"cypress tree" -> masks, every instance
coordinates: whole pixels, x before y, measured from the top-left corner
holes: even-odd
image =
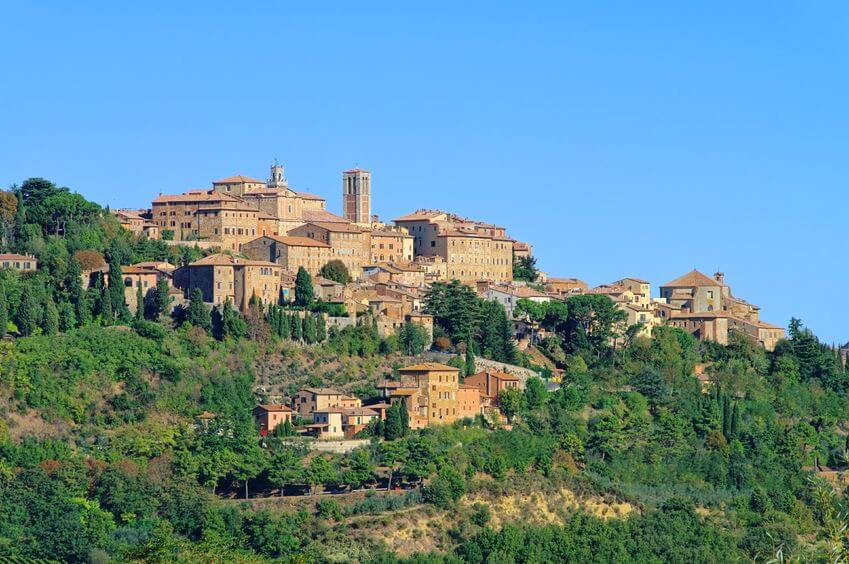
[[[205,304],[203,300],[203,295],[201,289],[196,287],[192,291],[190,297],[190,302],[186,311],[185,322],[192,324],[194,326],[202,328],[208,332],[212,329],[211,313],[209,309]]]
[[[299,306],[306,307],[314,301],[314,290],[311,276],[303,267],[299,267],[296,277],[295,286],[295,303]]]
[[[6,335],[7,330],[9,313],[5,290],[0,286],[0,339]]]
[[[470,342],[467,342],[466,346],[465,361],[464,365],[465,377],[472,376],[475,372],[475,358],[472,350],[472,346]]]
[[[58,304],[59,326],[60,331],[66,332],[72,329],[76,326],[76,322],[74,310],[74,306],[68,301],[62,301]]]
[[[144,293],[141,284],[138,284],[136,292],[136,303],[135,320],[142,320],[144,317]]]
[[[302,322],[300,316],[296,313],[294,313],[291,318],[291,338],[296,341],[300,341],[302,338]]]
[[[324,342],[327,338],[327,332],[325,318],[322,313],[318,313],[316,317],[317,342]]]
[[[38,325],[38,308],[33,295],[29,284],[25,284],[23,288],[15,322],[21,335],[28,336],[34,332]]]
[[[112,307],[112,302],[110,293],[107,287],[102,287],[100,297],[100,312],[102,323],[103,325],[108,326],[112,324],[114,320],[114,315]]]
[[[729,429],[731,436],[735,438],[739,436],[740,419],[739,402],[734,401],[730,425]]]
[[[59,329],[59,314],[55,302],[49,298],[43,312],[42,324],[41,325],[43,333],[47,335],[55,335]]]
[[[170,307],[171,299],[169,292],[170,288],[167,279],[163,277],[157,283],[154,298],[151,305],[151,313],[150,318],[153,320],[158,320],[160,316],[166,313]]]
[[[281,309],[280,313],[279,328],[279,334],[281,338],[285,339],[289,339],[291,334],[291,322],[288,315]]]
[[[117,318],[123,321],[128,321],[130,318],[129,310],[126,302],[124,290],[122,269],[119,262],[116,258],[110,264],[109,289],[112,310]]]
[[[314,316],[308,314],[304,317],[303,324],[303,333],[304,341],[309,344],[314,344],[317,340],[317,330],[315,324],[315,320]]]
[[[726,440],[730,440],[731,436],[731,424],[732,412],[729,399],[727,395],[723,393],[722,398],[722,432],[726,439]]]

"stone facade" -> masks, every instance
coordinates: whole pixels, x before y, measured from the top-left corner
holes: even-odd
[[[343,172],[342,187],[343,217],[350,222],[364,225],[369,223],[371,219],[371,172],[359,169],[351,169]]]
[[[383,228],[381,229],[372,229],[370,234],[371,244],[370,263],[387,262],[393,263],[410,262],[414,259],[413,250],[414,237],[410,235],[403,230],[398,228],[394,229]]]
[[[453,367],[431,362],[400,368],[400,382],[386,381],[379,386],[384,396],[392,403],[402,403],[409,414],[411,428],[422,428],[430,425],[451,423],[467,415],[463,415],[474,409],[468,405],[471,398],[465,393],[463,399],[466,405],[458,411],[459,370]]]
[[[503,282],[512,280],[513,250],[513,240],[507,237],[503,227],[463,218],[440,210],[419,210],[413,213],[394,219],[396,225],[403,227],[414,237],[414,254],[424,256],[440,256],[445,260],[447,278],[467,282],[473,282],[479,280],[489,280]]]
[[[290,236],[305,237],[319,241],[328,245],[332,248],[333,259],[337,259],[344,263],[351,277],[357,279],[362,275],[362,265],[367,264],[370,256],[370,234],[368,230],[349,223],[311,222],[290,231]]]
[[[4,269],[8,268],[24,272],[33,271],[37,270],[38,262],[34,256],[9,253],[0,254],[0,268]]]
[[[697,270],[694,270],[660,287],[660,302],[657,306],[662,318],[666,319],[668,324],[690,332],[700,339],[716,341],[721,344],[728,344],[728,330],[739,331],[752,337],[767,350],[773,350],[778,341],[784,337],[785,333],[783,328],[760,321],[758,307],[734,296],[730,288],[725,282],[723,273],[717,272],[712,279]]]
[[[251,259],[274,262],[291,272],[296,272],[302,267],[314,277],[318,275],[320,269],[333,259],[332,248],[328,244],[307,237],[287,236],[264,236],[242,245],[242,252]]]
[[[214,254],[199,260],[174,272],[174,285],[183,290],[187,299],[195,288],[201,289],[205,302],[220,306],[229,298],[235,307],[243,311],[247,310],[251,298],[255,296],[265,303],[277,303],[280,297],[282,267],[275,263],[264,261],[248,260],[224,254]]]

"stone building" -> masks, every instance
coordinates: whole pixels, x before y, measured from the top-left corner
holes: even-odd
[[[401,403],[410,415],[410,428],[422,428],[430,425],[450,423],[462,418],[475,409],[470,403],[474,399],[464,392],[463,398],[464,407],[458,410],[459,369],[432,361],[399,369],[400,381],[385,381],[378,386],[384,396],[392,403]]]
[[[172,234],[172,239],[176,241],[197,240],[202,237],[198,217],[199,212],[208,210],[217,212],[223,209],[225,205],[235,208],[245,204],[242,200],[232,195],[211,190],[191,190],[179,195],[161,195],[154,199],[152,205],[152,221],[158,225],[161,231],[169,230]],[[207,222],[204,232],[206,234],[215,227]],[[219,241],[223,240],[224,233],[220,232],[215,240]],[[216,216],[211,213],[204,217],[211,220]],[[256,230],[257,224],[249,226]]]
[[[370,233],[371,245],[371,250],[369,262],[373,263],[382,262],[396,263],[407,262],[411,262],[414,257],[413,249],[414,237],[401,228],[384,228],[372,229]]]
[[[247,192],[260,189],[265,188],[265,183],[261,180],[254,179],[243,175],[235,175],[230,177],[215,181],[213,181],[213,190],[217,192],[224,193],[234,196],[241,197]]]
[[[193,233],[197,239],[220,244],[222,250],[240,251],[243,244],[253,240],[259,235],[259,210],[241,201],[221,201],[213,205],[203,207],[195,212],[195,226]]]
[[[507,237],[503,227],[468,219],[439,210],[420,210],[395,219],[395,224],[406,229],[414,238],[414,255],[439,256],[445,260],[447,278],[467,282],[473,282],[479,280],[489,280],[503,282],[512,280],[513,250],[513,240]]]
[[[712,279],[696,269],[678,278],[660,286],[660,302],[657,306],[661,313],[661,318],[665,319],[669,325],[688,331],[700,339],[716,341],[721,344],[728,344],[728,330],[736,330],[748,335],[757,341],[767,350],[773,350],[778,341],[784,337],[784,328],[766,323],[760,320],[758,307],[734,296],[729,286],[725,283],[724,274],[718,271]]]
[[[274,431],[278,425],[282,425],[287,421],[292,422],[293,410],[287,406],[283,405],[265,404],[261,404],[254,407],[253,414],[255,419],[259,425],[261,432],[270,433]]]
[[[589,288],[588,283],[576,278],[548,278],[545,283],[545,288],[547,292],[564,295],[570,295],[588,292]]]
[[[394,282],[408,286],[417,287],[424,287],[426,282],[426,271],[424,267],[416,263],[408,262],[399,262],[391,263],[381,262],[363,267],[363,277],[375,282]]]
[[[164,278],[170,281],[173,266],[167,263],[168,267],[160,267],[156,265],[140,263],[136,265],[121,266],[125,300],[131,313],[135,313],[138,306],[137,299],[138,298],[137,289],[141,286],[143,299],[146,299],[150,292],[156,288],[159,280]]]
[[[343,217],[350,222],[365,225],[369,224],[371,217],[371,172],[356,168],[343,172],[342,189]]]
[[[350,223],[311,222],[291,230],[289,235],[310,238],[329,245],[332,249],[333,259],[339,260],[345,265],[353,279],[358,279],[362,273],[362,266],[368,264],[370,256],[370,234],[368,230]]]
[[[229,299],[235,307],[243,311],[247,310],[251,298],[255,296],[264,303],[277,303],[280,297],[282,266],[272,262],[245,259],[226,254],[213,254],[174,271],[174,285],[183,290],[186,298],[190,297],[195,287],[201,289],[204,301],[218,306]]]
[[[500,392],[506,389],[513,389],[517,390],[521,389],[521,379],[516,376],[504,372],[493,370],[486,370],[466,377],[464,381],[464,385],[476,387],[480,392],[482,398],[486,398],[491,405],[497,405]]]
[[[290,236],[264,236],[242,245],[242,253],[252,259],[273,262],[277,263],[290,272],[296,272],[302,267],[310,273],[313,277],[317,276],[321,268],[334,258],[331,246],[320,241],[306,237]]]
[[[300,390],[293,396],[291,406],[293,410],[303,417],[309,416],[315,412],[335,408],[341,409],[356,408],[362,406],[359,399],[345,394],[338,390],[330,388],[305,388]]]
[[[38,262],[34,256],[9,253],[0,254],[0,268],[7,269],[7,268],[24,272],[37,270]]]

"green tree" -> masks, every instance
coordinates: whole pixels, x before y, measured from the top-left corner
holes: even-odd
[[[61,301],[58,305],[58,310],[59,328],[61,332],[66,332],[72,329],[76,326],[76,322],[74,306],[69,301]]]
[[[314,300],[314,290],[312,278],[308,272],[303,267],[299,267],[296,277],[295,286],[295,304],[299,306],[306,307],[310,305]]]
[[[303,338],[302,325],[302,321],[300,316],[296,312],[290,317],[291,324],[291,328],[290,332],[292,340],[299,341]]]
[[[473,343],[467,341],[466,346],[464,366],[464,377],[468,377],[476,373],[476,366],[475,359],[473,351]]]
[[[351,282],[351,277],[347,268],[341,260],[335,259],[330,261],[322,267],[319,273],[322,277],[344,284]]]
[[[401,466],[405,464],[408,454],[407,445],[402,441],[388,441],[379,444],[379,458],[382,465],[389,469],[387,490],[391,490],[393,478],[395,474]]]
[[[336,477],[336,472],[327,459],[323,456],[316,456],[310,462],[304,472],[304,477],[308,485],[310,485],[312,494],[316,494],[320,485],[330,482]]]
[[[185,313],[184,322],[189,323],[194,326],[199,327],[208,332],[212,331],[212,322],[210,309],[204,304],[202,289],[195,287],[190,294],[190,301]]]
[[[503,388],[498,395],[498,405],[501,411],[508,419],[511,423],[515,415],[521,411],[523,402],[522,392],[513,388]]]
[[[22,291],[15,322],[21,335],[28,336],[32,334],[38,326],[38,321],[40,318],[40,314],[36,299],[30,284],[25,284]]]
[[[513,263],[513,279],[530,282],[535,282],[539,275],[539,273],[536,267],[536,259],[531,256],[526,257],[522,257]]]
[[[152,299],[149,301],[150,307],[148,318],[155,321],[168,311],[170,307],[172,299],[170,295],[170,287],[166,278],[162,277],[157,283]]]
[[[141,284],[138,284],[136,290],[136,303],[135,320],[144,320],[144,293]]]
[[[407,355],[412,356],[418,355],[424,352],[428,339],[427,329],[421,325],[416,323],[407,322],[397,330],[397,339],[402,351]]]
[[[532,377],[526,381],[524,393],[524,403],[529,410],[534,410],[542,407],[547,395],[545,385],[540,378]]]
[[[123,321],[129,321],[130,317],[129,310],[125,298],[122,269],[121,270],[120,261],[114,256],[110,263],[109,276],[109,291],[112,309],[116,317]]]
[[[112,325],[114,321],[114,313],[112,307],[112,299],[108,287],[104,286],[100,290],[99,309],[102,324],[106,326]]]
[[[314,316],[307,314],[303,320],[303,338],[306,343],[311,344],[317,342],[317,329],[316,329]]]
[[[44,308],[43,318],[41,327],[44,334],[49,335],[55,335],[59,330],[59,314],[55,303],[52,299],[48,299],[46,306]]]
[[[272,454],[270,463],[268,469],[268,477],[271,482],[280,488],[280,496],[284,496],[284,490],[286,486],[300,484],[304,479],[301,464],[301,459],[296,450],[288,447],[284,447],[276,451]]]
[[[323,313],[316,313],[316,334],[317,342],[324,342],[327,338],[327,329],[326,324],[325,317]]]
[[[0,340],[6,335],[7,331],[9,316],[9,310],[6,295],[5,289],[0,285]]]

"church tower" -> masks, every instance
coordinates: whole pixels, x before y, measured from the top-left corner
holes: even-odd
[[[345,219],[354,223],[367,224],[371,221],[370,195],[371,183],[371,175],[369,171],[358,169],[351,169],[343,172],[343,215]]]
[[[275,162],[271,167],[271,175],[268,181],[268,188],[288,188],[288,184],[285,176],[284,167],[275,160]]]

